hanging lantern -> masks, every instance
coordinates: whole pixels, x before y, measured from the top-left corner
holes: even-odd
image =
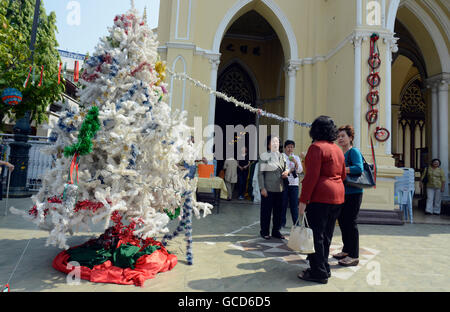
[[[18,90],[14,88],[8,88],[4,90],[2,94],[2,99],[5,104],[13,106],[18,105],[22,100],[22,93]]]

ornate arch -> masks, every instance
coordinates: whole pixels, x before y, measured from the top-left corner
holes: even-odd
[[[426,129],[426,104],[421,86],[420,75],[415,75],[404,87],[400,96],[401,101],[400,104],[399,126],[402,149],[402,153],[400,153],[400,157],[403,162],[418,171],[422,168],[424,162],[428,151],[426,141],[426,137],[425,133]],[[409,152],[409,165],[406,161],[407,152]],[[409,146],[406,145],[407,137],[409,140]],[[416,139],[417,135],[420,139]]]
[[[283,30],[284,34],[277,33],[279,38],[286,38],[288,42],[284,42],[281,39],[283,48],[289,47],[288,51],[284,51],[284,53],[289,60],[298,60],[298,46],[296,37],[292,27],[288,19],[284,13],[273,0],[263,0],[259,1],[249,0],[240,0],[227,12],[218,27],[214,38],[212,50],[215,53],[220,53],[220,45],[227,29],[232,23],[237,18],[247,12],[246,7],[253,3],[261,2],[275,15]]]

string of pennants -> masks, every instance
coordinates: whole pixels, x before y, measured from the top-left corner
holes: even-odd
[[[4,103],[11,106],[15,106],[19,104],[22,100],[23,95],[18,89],[14,88],[7,88],[2,91],[1,98]],[[45,68],[44,65],[36,66],[36,67],[32,66],[29,67],[27,76],[23,84],[24,90],[30,84],[35,86],[35,71],[37,67],[40,71],[39,82],[36,87],[42,87],[44,83],[44,72]],[[62,63],[60,61],[58,71],[58,85],[62,83],[61,79],[62,77],[66,78],[67,63],[64,64],[64,68]],[[80,76],[80,64],[77,59],[74,64],[74,72],[73,81],[78,83]]]
[[[66,78],[67,63],[64,63],[64,68],[62,62],[59,63],[58,72],[58,84],[62,83],[60,82],[62,77]],[[25,89],[30,81],[30,78],[33,77],[32,82],[33,86],[34,84],[35,78],[34,70],[36,69],[32,66],[30,66],[26,80],[24,82],[23,86]],[[76,60],[74,64],[74,74],[73,81],[78,83],[80,75],[80,65],[78,60]],[[40,87],[43,85],[44,69],[44,65],[43,65],[41,66],[40,67],[40,75],[39,82],[37,86]]]

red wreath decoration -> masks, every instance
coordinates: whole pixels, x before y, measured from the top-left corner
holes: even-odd
[[[378,117],[378,110],[376,109],[372,109],[366,113],[366,120],[369,124],[373,124],[377,121]]]
[[[369,65],[372,69],[376,69],[380,67],[381,63],[381,61],[379,55],[375,53],[370,57],[368,61]]]
[[[379,97],[378,92],[377,90],[371,90],[369,94],[366,97],[366,99],[369,105],[373,106],[377,105],[379,101]]]
[[[367,81],[370,87],[370,90],[366,97],[366,101],[372,107],[366,114],[366,120],[368,123],[369,131],[371,125],[377,122],[378,118],[378,109],[375,109],[375,107],[379,102],[379,91],[375,89],[380,85],[381,79],[378,72],[376,70],[381,66],[380,54],[377,46],[377,42],[379,38],[378,34],[374,33],[371,37],[370,42],[370,55],[368,61],[370,68],[370,73],[368,77],[367,76]],[[389,131],[385,128],[377,127],[375,133],[375,137],[378,141],[383,142],[389,139],[390,135]]]
[[[379,72],[374,72],[376,73],[371,73],[367,79],[367,80],[369,84],[372,88],[375,88],[379,86],[381,82],[381,79],[378,73]]]
[[[383,142],[387,141],[388,140],[390,136],[390,132],[385,128],[381,127],[377,127],[375,133],[375,137],[378,141]]]

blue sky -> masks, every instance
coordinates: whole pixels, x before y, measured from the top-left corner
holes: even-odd
[[[125,13],[130,7],[130,0],[42,0],[47,14],[54,10],[57,16],[57,22],[58,32],[56,35],[59,45],[58,49],[84,54],[88,52],[92,55],[100,37],[107,35],[107,27],[113,26],[113,20],[116,15]],[[135,6],[142,15],[145,5],[147,8],[147,22],[150,27],[154,28],[158,26],[159,6],[160,0],[135,0]]]

